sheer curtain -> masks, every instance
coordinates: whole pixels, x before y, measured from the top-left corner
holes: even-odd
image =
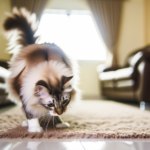
[[[12,8],[15,7],[19,8],[24,7],[32,13],[35,13],[37,17],[38,20],[40,20],[42,13],[48,0],[11,0],[11,6]]]
[[[100,33],[107,48],[112,54],[113,57],[111,65],[114,66],[118,65],[117,64],[117,49],[116,49],[118,38],[119,29],[120,25],[120,21],[122,6],[122,1],[124,0],[87,0],[92,12],[94,18]]]

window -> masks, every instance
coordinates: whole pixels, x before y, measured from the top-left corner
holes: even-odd
[[[91,16],[83,11],[72,11],[68,13],[66,10],[46,10],[44,14],[42,16],[37,33],[37,34],[42,36],[38,43],[41,43],[48,42],[57,44],[60,47],[69,55],[73,57],[78,60],[105,60],[106,56],[106,50],[97,32],[95,27]]]

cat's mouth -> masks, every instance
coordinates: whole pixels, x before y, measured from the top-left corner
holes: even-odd
[[[49,110],[49,114],[52,116],[59,116],[56,112],[50,111]]]

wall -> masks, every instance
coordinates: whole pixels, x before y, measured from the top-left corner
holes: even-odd
[[[100,84],[98,79],[98,75],[96,71],[96,67],[102,62],[98,61],[79,61],[78,64],[79,62],[80,70],[80,83],[79,87],[82,91],[82,95],[84,99],[90,99],[94,98],[95,99],[99,99],[101,94],[100,88]]]
[[[10,0],[0,0],[0,60],[9,60],[10,56],[5,52],[6,48],[7,42],[2,34],[2,25],[5,18],[4,12],[10,12],[11,8],[10,7]]]
[[[150,46],[150,0],[145,0],[145,36],[146,44],[148,45],[149,44]]]
[[[127,56],[133,51],[137,49],[138,48],[145,46],[146,42],[145,41],[145,5],[144,0],[125,0],[123,3],[123,11],[121,19],[121,25],[119,38],[118,45],[118,61],[120,65],[123,65]]]

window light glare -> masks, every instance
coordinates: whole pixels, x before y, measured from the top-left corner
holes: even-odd
[[[105,60],[106,58],[106,52],[105,48],[100,39],[96,30],[91,16],[89,15],[78,15],[72,14],[68,16],[67,14],[55,14],[45,13],[44,15],[43,13],[41,20],[38,30],[36,34],[41,36],[41,37],[38,43],[42,43],[47,42],[54,43],[61,47],[67,54],[79,60]]]

